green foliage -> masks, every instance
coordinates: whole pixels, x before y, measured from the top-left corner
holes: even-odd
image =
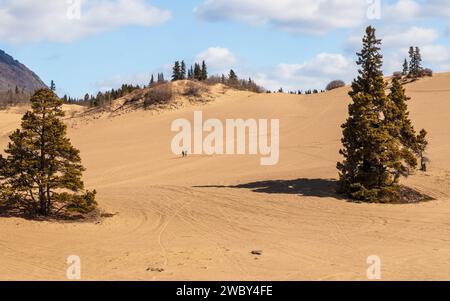
[[[172,79],[172,81],[177,81],[182,79],[182,71],[181,66],[179,61],[176,61],[173,68]]]
[[[10,137],[10,143],[5,151],[7,158],[1,158],[0,171],[1,199],[4,206],[30,214],[47,216],[58,213],[65,212],[75,204],[79,205],[80,212],[92,211],[96,205],[94,192],[84,192],[84,184],[81,177],[84,170],[78,150],[73,147],[70,141],[66,136],[66,125],[59,119],[65,115],[61,107],[63,102],[49,89],[40,89],[31,97],[31,105],[32,109],[25,114],[22,119],[21,129],[16,130]]]
[[[419,47],[415,47],[411,46],[409,50],[410,63],[408,76],[412,78],[419,78],[423,69],[422,66],[422,59]]]
[[[349,107],[349,117],[343,127],[343,147],[339,153],[344,157],[343,162],[338,162],[337,167],[340,173],[340,192],[358,200],[369,201],[384,201],[398,198],[398,181],[401,176],[408,176],[411,170],[417,166],[417,161],[414,155],[414,150],[416,146],[416,136],[407,111],[407,98],[399,81],[395,79],[388,98],[385,93],[386,86],[381,69],[382,65],[382,56],[380,52],[381,40],[376,38],[374,28],[368,27],[363,42],[363,49],[358,55],[359,74],[352,84],[352,90],[349,94],[353,100]]]
[[[207,80],[208,76],[207,66],[206,65],[205,61],[203,61],[202,64],[200,79],[202,81],[203,81]]]

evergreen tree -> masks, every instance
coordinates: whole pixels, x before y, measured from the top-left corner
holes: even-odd
[[[421,48],[417,47],[416,46],[414,55],[415,63],[415,75],[416,77],[420,77],[423,68],[422,67],[422,59],[420,49]]]
[[[231,86],[236,86],[238,83],[238,77],[234,70],[232,69],[231,69],[228,76],[228,84]]]
[[[382,56],[380,52],[381,40],[376,38],[375,29],[369,26],[363,39],[363,49],[358,55],[357,63],[360,67],[359,74],[352,84],[352,90],[349,94],[353,100],[349,107],[349,117],[343,126],[343,147],[339,153],[344,156],[344,161],[337,164],[337,168],[340,172],[339,191],[359,200],[370,201],[381,201],[398,197],[397,174],[403,174],[402,155],[399,142],[392,134],[391,125],[386,123],[383,117],[386,112],[389,101],[385,93],[386,85],[383,78],[382,67]]]
[[[50,90],[54,92],[55,90],[56,92],[56,86],[54,81],[52,80],[51,79]]]
[[[150,87],[154,85],[155,81],[154,79],[154,75],[152,73],[149,85]]]
[[[412,45],[409,50],[410,63],[409,72],[409,76],[413,78],[417,78],[420,77],[422,70],[422,60],[420,51],[419,47],[415,47],[415,49]]]
[[[194,79],[194,69],[192,65],[191,65],[190,69],[188,71],[188,79],[190,80]]]
[[[408,75],[409,71],[409,65],[407,60],[406,57],[404,61],[402,75],[404,75],[404,76]]]
[[[398,166],[398,172],[393,175],[397,179],[401,176],[407,176],[410,174],[410,170],[417,167],[417,160],[414,155],[414,151],[416,148],[417,139],[415,130],[409,116],[407,102],[411,99],[405,95],[405,90],[398,79],[394,78],[384,113],[384,121],[385,125],[389,130],[391,135],[399,141],[401,145],[401,158],[405,164]]]
[[[194,68],[194,79],[201,80],[201,68],[199,64],[197,63],[195,63]]]
[[[184,61],[184,59],[181,63],[181,69],[180,78],[181,80],[185,80],[186,78],[186,65]]]
[[[21,129],[16,130],[10,137],[11,141],[5,151],[8,157],[1,160],[0,173],[0,201],[9,208],[23,211],[34,215],[38,214],[46,216],[63,212],[79,212],[86,213],[96,208],[95,196],[96,192],[83,192],[84,186],[81,177],[84,170],[78,150],[73,147],[66,135],[66,125],[60,120],[64,115],[62,108],[62,100],[57,97],[54,92],[49,89],[39,89],[31,99],[31,110],[23,116]]]
[[[427,172],[427,164],[428,160],[425,156],[426,149],[428,145],[427,136],[427,131],[423,128],[416,139],[415,149],[414,150],[417,156],[420,158],[421,162],[421,171]]]
[[[158,83],[164,83],[165,81],[164,74],[162,73],[158,73]]]
[[[205,61],[202,62],[201,75],[201,79],[199,80],[203,80],[201,81],[207,80],[208,76],[207,67]]]
[[[176,61],[173,68],[172,81],[177,81],[181,79],[181,66],[179,61]]]

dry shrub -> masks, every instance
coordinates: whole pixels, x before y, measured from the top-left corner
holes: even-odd
[[[208,88],[206,86],[193,82],[188,82],[186,86],[186,88],[183,94],[185,96],[197,97],[201,97],[203,93],[204,93],[208,92]]]
[[[393,73],[393,77],[399,80],[402,79],[403,75],[403,73],[398,71]]]
[[[421,76],[424,77],[428,76],[431,77],[433,76],[433,71],[431,69],[427,68],[425,70],[424,68],[421,72]]]
[[[341,80],[334,80],[332,81],[327,85],[326,90],[329,91],[339,88],[343,87],[345,86],[345,82]]]
[[[173,97],[173,93],[170,84],[163,84],[154,87],[149,91],[145,94],[144,101],[144,105],[146,108],[155,105],[165,104],[169,102],[172,98]]]

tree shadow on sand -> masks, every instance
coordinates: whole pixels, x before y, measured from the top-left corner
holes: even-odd
[[[353,200],[344,195],[337,193],[338,181],[334,179],[314,179],[300,178],[302,179],[290,180],[280,180],[262,181],[232,186],[193,186],[197,188],[218,188],[241,189],[248,189],[254,192],[270,194],[289,194],[308,197],[331,198],[342,200],[353,203],[365,203],[357,200]],[[399,189],[400,198],[396,200],[391,200],[375,202],[373,203],[406,204],[411,204],[435,200],[434,198],[414,189],[401,185]]]
[[[290,180],[280,180],[262,181],[232,186],[194,186],[197,188],[220,188],[243,189],[248,189],[258,193],[275,194],[290,194],[310,197],[333,198],[341,200],[345,199],[344,197],[336,192],[337,186],[337,181],[333,179],[312,179],[300,178],[302,179]]]

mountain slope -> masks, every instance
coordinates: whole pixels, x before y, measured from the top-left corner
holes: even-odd
[[[24,90],[24,92],[32,92],[37,89],[45,86],[41,79],[32,71],[11,56],[4,52],[5,51],[0,50],[0,92],[4,92],[10,90],[14,91],[17,86],[21,91]]]

